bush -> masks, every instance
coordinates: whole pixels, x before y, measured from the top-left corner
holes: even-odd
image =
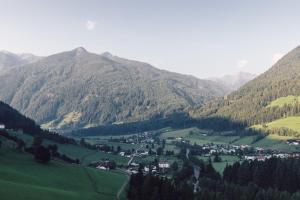
[[[38,148],[37,146],[34,153],[35,159],[35,160],[41,163],[44,163],[45,164],[49,162],[51,157],[51,155],[49,149],[42,146],[38,146]]]

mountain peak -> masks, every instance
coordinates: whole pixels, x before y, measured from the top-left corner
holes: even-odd
[[[114,57],[113,56],[110,52],[105,52],[101,54],[102,56],[110,59]]]
[[[73,50],[76,54],[76,55],[80,55],[88,52],[84,47],[80,47],[76,48]]]
[[[6,50],[0,50],[0,54],[1,53],[8,55],[14,55],[14,54]]]

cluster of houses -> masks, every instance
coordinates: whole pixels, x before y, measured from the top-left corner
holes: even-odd
[[[247,150],[251,148],[251,146],[247,145],[235,145],[215,144],[211,143],[209,144],[205,144],[201,146],[203,150],[206,154],[208,156],[217,154],[230,155],[236,154],[239,151],[243,151]],[[259,151],[262,149],[260,148],[255,148],[255,151]]]
[[[94,162],[89,165],[92,167],[94,167],[98,169],[104,170],[108,170],[115,169],[116,167],[116,163],[113,161],[107,160],[104,160],[100,161]]]
[[[153,138],[153,133],[149,132],[144,132],[139,134],[126,137],[116,138],[112,138],[108,141],[115,142],[116,142],[128,144],[151,144],[155,142],[155,140]]]
[[[135,152],[131,152],[130,150],[128,151],[129,150],[125,151],[120,151],[119,154],[120,156],[125,157],[131,158],[132,157],[142,157],[147,156],[149,155],[149,151],[147,150],[141,149],[137,149],[139,150],[135,150]]]
[[[143,174],[147,174],[151,172],[153,174],[164,174],[168,172],[170,168],[170,163],[169,163],[165,161],[161,161],[157,163],[157,165],[152,164],[144,167],[140,169],[140,164],[133,162],[128,166],[127,171],[128,172],[132,174],[134,174],[138,173],[139,169],[142,170]]]
[[[287,142],[285,142],[289,145],[293,145],[296,146],[300,145],[300,139],[290,139],[292,140],[287,140]]]
[[[260,161],[264,161],[273,157],[285,159],[283,158],[300,158],[300,153],[275,153],[273,154],[266,154],[254,155],[250,155],[244,156],[244,159],[250,161],[256,161],[254,160]]]

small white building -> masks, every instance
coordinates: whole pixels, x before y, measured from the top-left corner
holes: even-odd
[[[163,169],[167,169],[170,168],[170,164],[166,162],[163,162],[159,163],[159,168]]]
[[[125,152],[120,152],[119,155],[121,156],[125,156]]]
[[[98,166],[97,169],[106,170],[107,170],[107,168],[103,166]]]

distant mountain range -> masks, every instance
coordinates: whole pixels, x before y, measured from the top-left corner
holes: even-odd
[[[0,73],[15,67],[21,66],[26,64],[35,62],[42,58],[43,57],[36,56],[32,54],[16,54],[6,51],[0,51]]]
[[[238,89],[246,83],[255,78],[256,76],[256,75],[246,72],[239,72],[239,73],[232,75],[226,75],[222,77],[213,77],[208,79],[216,82],[222,85],[227,88],[228,93]]]
[[[185,112],[186,108],[199,106],[216,97],[223,96],[227,90],[221,85],[213,81],[198,79],[194,77],[157,69],[146,63],[126,59],[115,56],[107,52],[101,55],[88,52],[84,48],[80,47],[73,50],[45,57],[37,57],[29,55],[19,55],[6,52],[1,52],[0,66],[7,71],[0,76],[0,99],[41,124],[46,128],[63,130],[97,126],[107,124],[129,122],[167,116],[175,112]]]

